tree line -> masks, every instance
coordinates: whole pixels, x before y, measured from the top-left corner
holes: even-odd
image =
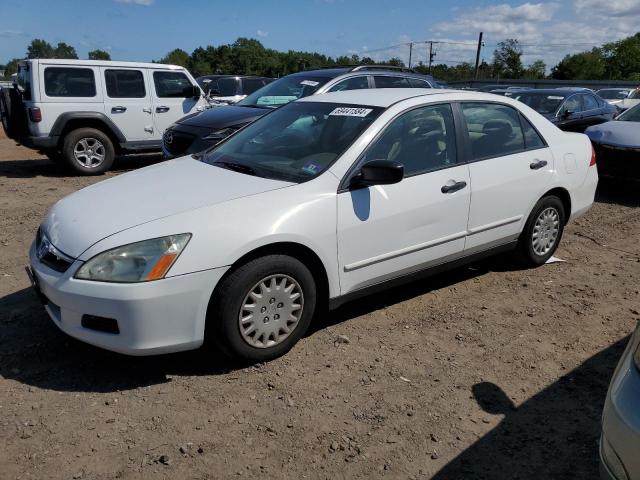
[[[398,56],[382,61],[374,61],[371,57],[355,55],[333,57],[318,53],[290,50],[285,52],[264,47],[258,40],[249,38],[238,38],[234,43],[217,46],[198,47],[190,53],[181,49],[174,49],[162,58],[153,61],[180,65],[189,69],[194,76],[213,74],[231,74],[279,77],[302,70],[332,66],[379,64],[404,67],[404,63]],[[565,80],[640,80],[640,32],[619,41],[605,44],[588,51],[567,55],[547,73],[547,67],[543,60],[537,60],[526,66],[522,62],[523,52],[520,42],[516,39],[506,39],[497,45],[490,63],[483,61],[479,66],[479,79],[538,79],[551,78]],[[435,78],[445,81],[468,80],[475,76],[475,66],[470,62],[462,62],[456,65],[436,64],[430,67],[421,61],[412,68],[421,73],[431,73]],[[42,39],[33,39],[26,50],[26,58],[78,58],[75,48],[63,42],[54,46]],[[104,50],[97,49],[88,52],[88,59],[110,60],[110,54]],[[5,67],[5,78],[16,72],[19,59],[13,59]]]

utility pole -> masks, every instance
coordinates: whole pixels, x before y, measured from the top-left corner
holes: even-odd
[[[478,78],[479,72],[481,48],[482,48],[483,32],[480,32],[478,42],[476,58],[475,67],[475,74],[474,79],[477,80]]]
[[[433,59],[435,55],[433,52],[433,41],[430,41],[429,44],[430,45],[429,50],[429,62],[428,66],[429,70],[429,74],[433,73],[432,72],[432,65]]]
[[[412,56],[413,42],[410,42],[409,45],[409,56],[408,67],[411,68],[412,60]]]

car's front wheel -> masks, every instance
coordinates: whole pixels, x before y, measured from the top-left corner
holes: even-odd
[[[530,266],[536,266],[544,264],[555,252],[561,239],[565,223],[565,211],[562,201],[557,197],[552,194],[541,199],[534,207],[528,219],[519,241],[519,248],[521,257],[526,264]]]
[[[295,258],[284,255],[269,255],[252,260],[236,269],[224,279],[216,291],[211,305],[207,326],[207,337],[224,352],[233,357],[254,362],[266,361],[287,353],[304,334],[308,328],[314,315],[317,300],[316,283],[312,274],[305,264]]]

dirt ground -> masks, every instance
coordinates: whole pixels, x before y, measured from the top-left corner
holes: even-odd
[[[285,478],[341,478],[532,479],[549,478],[596,479],[600,414],[609,380],[628,336],[640,316],[640,193],[637,186],[603,184],[591,212],[568,227],[557,255],[567,262],[521,271],[505,256],[351,303],[321,319],[292,352],[274,362],[250,367],[232,364],[211,352],[201,351],[151,358],[132,358],[106,352],[66,337],[52,324],[30,289],[23,267],[27,262],[27,249],[46,210],[59,198],[103,178],[71,178],[48,160],[1,137],[0,148],[0,479]],[[110,176],[160,160],[156,155],[119,160]],[[348,337],[348,343],[335,342],[339,334]]]

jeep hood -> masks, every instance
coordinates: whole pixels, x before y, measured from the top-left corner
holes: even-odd
[[[91,185],[62,199],[51,208],[42,225],[42,230],[54,246],[67,255],[77,259],[88,247],[107,237],[138,225],[191,210],[293,185],[292,183],[252,176],[228,170],[201,162],[190,157],[184,157],[157,164]]]

